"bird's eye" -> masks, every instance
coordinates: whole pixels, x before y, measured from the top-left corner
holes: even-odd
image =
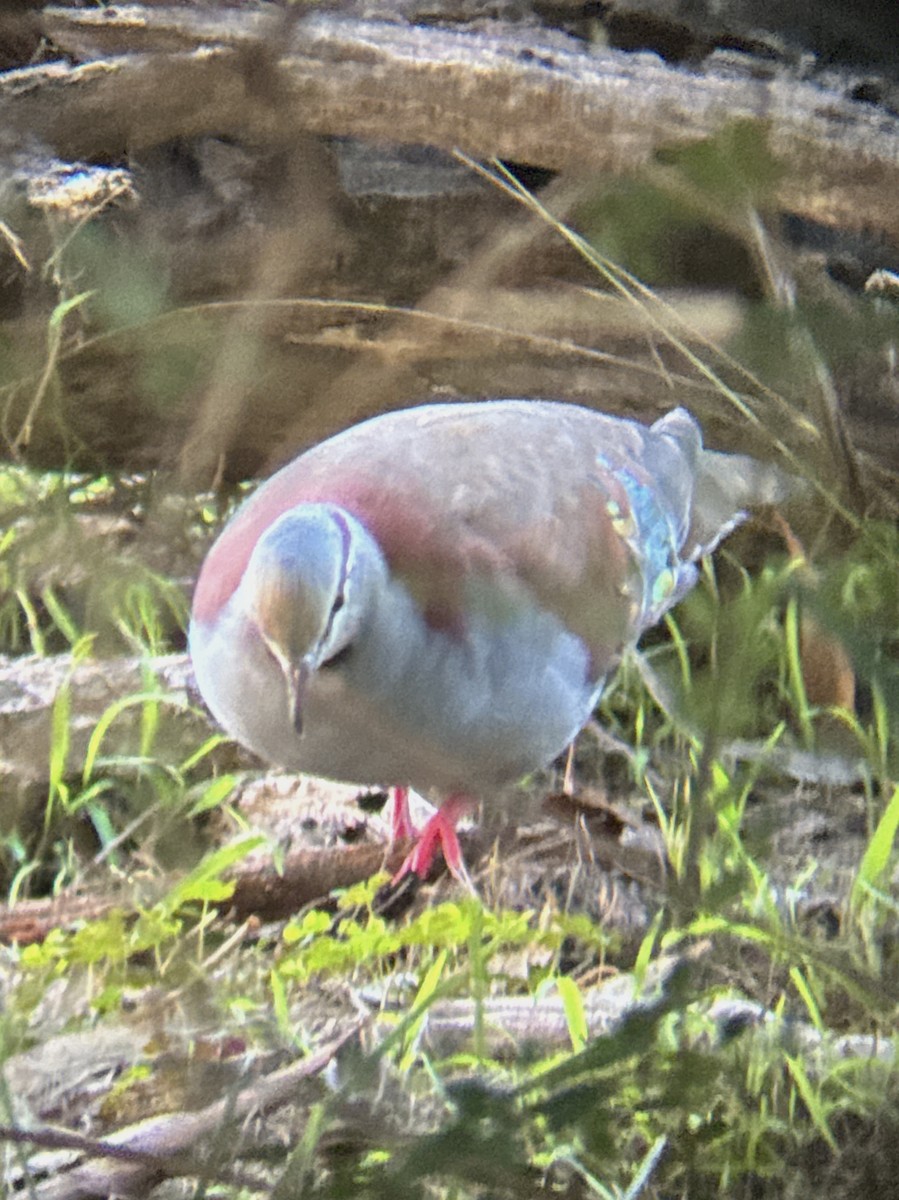
[[[342,665],[349,659],[353,650],[353,645],[350,644],[340,649],[339,651],[328,659],[321,662],[318,669],[322,671]]]

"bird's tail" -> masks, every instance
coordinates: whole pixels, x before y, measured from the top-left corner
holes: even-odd
[[[749,510],[763,506],[783,504],[801,489],[801,481],[790,475],[774,464],[762,462],[745,455],[702,450],[697,461],[697,471],[694,488],[690,530],[684,548],[684,557],[694,560],[709,552],[734,528],[747,518]]]

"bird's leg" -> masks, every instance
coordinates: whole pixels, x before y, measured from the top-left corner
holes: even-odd
[[[421,878],[428,877],[438,846],[442,852],[447,868],[454,877],[469,886],[470,882],[464,863],[456,829],[457,820],[472,810],[476,802],[471,796],[464,794],[455,794],[448,797],[433,816],[427,822],[417,837],[417,843],[393,878],[392,883],[396,883],[408,873],[415,873]]]
[[[388,802],[389,807],[388,812],[390,824],[390,839],[392,843],[408,839],[414,839],[418,837],[419,832],[412,820],[409,805],[409,788],[404,786],[396,786],[391,790]]]
[[[566,762],[562,784],[562,793],[567,797],[572,797],[575,791],[574,782],[574,752],[575,744],[573,741],[569,744],[566,758]]]

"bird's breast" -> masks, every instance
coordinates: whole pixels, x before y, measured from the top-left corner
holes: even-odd
[[[429,621],[403,584],[392,579],[379,594],[355,641],[332,663],[321,666],[311,676],[303,700],[301,736],[291,723],[284,674],[256,635],[237,617],[226,618],[210,629],[192,630],[191,647],[201,688],[218,720],[240,741],[260,755],[289,768],[360,784],[409,783],[422,789],[483,793],[486,788],[515,780],[550,761],[572,739],[591,713],[601,686],[584,643],[566,629],[560,619],[520,594],[484,594],[484,584],[470,592],[464,624],[448,627]]]
[[[309,690],[306,760],[317,765],[307,769],[333,773],[333,761],[340,756],[344,777],[357,779],[363,768],[372,780],[406,782],[444,790],[482,790],[485,785],[514,780],[547,762],[567,744],[588,717],[600,686],[585,645],[556,618],[520,596],[468,596],[464,624],[450,627],[430,622],[403,586],[395,582],[386,587],[359,638],[336,668],[317,671]]]

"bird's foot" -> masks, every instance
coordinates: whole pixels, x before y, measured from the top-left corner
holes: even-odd
[[[408,874],[413,873],[423,879],[428,877],[438,848],[442,851],[443,858],[450,873],[470,890],[474,892],[474,887],[466,869],[455,826],[461,817],[470,812],[475,802],[470,796],[459,794],[448,797],[417,835],[417,843],[405,860],[391,882],[395,884]]]
[[[392,789],[388,802],[389,807],[390,833],[391,844],[408,839],[415,839],[419,836],[419,832],[412,819],[409,804],[409,788],[404,786],[397,786]]]

